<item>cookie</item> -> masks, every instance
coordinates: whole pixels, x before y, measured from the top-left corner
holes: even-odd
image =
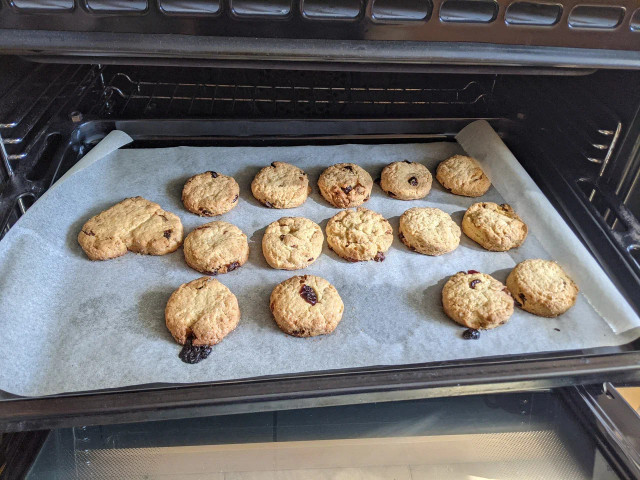
[[[190,338],[193,346],[213,345],[217,344],[228,334],[235,329],[239,322],[240,314],[237,298],[227,287],[217,280],[209,277],[202,277],[180,286],[169,298],[165,311],[165,319],[167,327],[176,341],[184,345]]]
[[[280,209],[297,207],[303,204],[311,190],[309,183],[307,174],[299,168],[293,165],[282,162],[273,162],[271,165],[260,170],[253,180],[251,185],[252,193],[257,200],[269,208],[276,208]]]
[[[454,155],[439,164],[436,171],[436,178],[444,188],[457,195],[472,197],[476,197],[484,195],[491,186],[491,182],[478,163],[474,158],[462,155]]]
[[[462,222],[462,229],[467,236],[486,249],[492,251],[506,251],[518,247],[525,241],[528,231],[528,227],[508,204],[498,204],[491,202],[482,202],[471,205],[464,214]]]
[[[514,301],[506,286],[489,275],[470,270],[466,273],[460,272],[450,278],[443,287],[442,294],[442,301],[444,312],[453,320],[461,325],[473,329],[491,329],[506,323],[513,313],[514,309]]]
[[[184,248],[184,254],[186,262],[190,267],[202,273],[215,275],[230,272],[242,266],[248,260],[249,250],[247,236],[236,226],[224,221],[214,221],[198,227],[185,237]]]
[[[324,170],[320,176],[318,181],[318,185],[321,195],[332,205],[339,208],[343,208],[354,207],[360,205],[369,199],[373,185],[373,181],[370,175],[358,165],[351,163],[339,163],[331,166]]]
[[[392,228],[389,222],[378,213],[359,206],[358,210],[343,210],[331,218],[328,222],[326,228],[327,242],[330,248],[341,257],[352,262],[373,260],[381,262],[385,259],[385,253],[392,244],[393,236]]]
[[[209,171],[194,176],[188,179],[184,186],[182,193],[182,201],[184,205],[190,212],[207,217],[220,215],[229,211],[235,207],[238,203],[239,195],[239,187],[236,181],[231,177],[213,171]]]
[[[275,287],[270,298],[270,309],[279,328],[287,334],[298,337],[308,337],[332,333],[342,318],[344,310],[344,304],[335,287],[323,278],[312,275],[291,277]]]
[[[105,260],[119,257],[129,251],[137,253],[153,255],[162,255],[173,252],[182,244],[183,228],[181,221],[175,214],[165,211],[157,204],[138,196],[126,199],[93,217],[84,224],[78,235],[78,242],[87,255],[92,260]]]
[[[401,241],[412,250],[424,254],[434,256],[441,255],[455,250],[460,243],[461,231],[450,215],[437,208],[423,207],[414,207],[406,211],[401,215],[399,223],[399,236]]]
[[[321,254],[324,238],[322,231],[319,225],[309,219],[298,217],[284,217],[268,225],[263,237],[262,246],[264,256],[268,264],[274,269],[293,270],[305,268],[314,262]]]
[[[506,281],[506,285],[515,299],[516,305],[529,312],[543,317],[555,317],[565,312],[575,304],[579,290],[578,286],[573,281],[556,262],[539,259],[529,259],[518,264],[510,273]]]
[[[404,200],[413,200],[423,198],[428,194],[431,189],[432,181],[432,176],[428,169],[420,163],[405,160],[401,162],[395,162],[388,165],[382,170],[380,181],[380,185],[383,191],[393,198]]]

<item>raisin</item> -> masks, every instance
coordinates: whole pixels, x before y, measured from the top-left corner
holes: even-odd
[[[285,238],[285,235],[283,234],[284,235],[280,235],[280,237],[279,237],[282,242]]]
[[[314,260],[313,256],[312,258],[310,258],[309,257],[308,262],[312,262]]]
[[[405,159],[405,160],[402,161],[405,163],[409,164],[413,163],[409,161]]]
[[[192,339],[188,338],[185,344],[181,350],[179,354],[179,358],[184,362],[190,364],[195,364],[207,358],[210,354],[212,350],[211,346],[206,345],[202,346],[192,346]]]
[[[555,331],[560,332],[560,329],[556,328],[554,328]]]
[[[345,165],[344,167],[346,170],[353,171],[353,167],[349,165]]]
[[[522,306],[522,305],[519,301],[514,298],[514,305],[516,305],[516,306],[521,308]]]
[[[211,212],[209,210],[202,208],[199,209],[199,210],[202,215],[211,215]]]
[[[402,241],[404,241],[405,238],[402,232],[400,232],[399,235],[399,239]]]
[[[218,177],[218,173],[213,171],[208,172],[211,174],[212,178],[214,178],[214,179]]]
[[[353,189],[353,187],[349,186],[345,187],[342,187],[342,189],[345,194],[349,194]]]
[[[478,279],[474,279],[476,280],[472,280],[469,285],[471,287],[469,288],[475,289],[476,285],[482,282]]]
[[[273,162],[269,165],[271,165],[271,167],[276,168],[275,162]]]
[[[468,270],[467,273],[470,274],[474,274],[481,273],[475,270]]]
[[[409,177],[408,183],[412,186],[416,186],[418,185],[418,181],[416,177],[414,176],[410,178]]]
[[[519,296],[522,301],[522,303],[525,303],[526,299],[525,295],[521,293],[520,292]]]
[[[347,257],[344,259],[352,263],[356,263],[360,261],[358,260],[353,258]]]
[[[311,287],[307,285],[303,285],[299,291],[300,295],[305,301],[313,306],[317,303],[317,295],[314,289]]]
[[[172,230],[170,229],[164,231],[163,235],[166,239],[170,239],[172,232]]]
[[[388,191],[389,192],[385,192],[390,196],[393,197],[397,196],[392,192]]]
[[[230,272],[235,270],[240,267],[240,266],[239,262],[233,262],[228,265],[227,266],[227,272]]]
[[[238,195],[235,195],[235,196],[232,201],[232,203],[236,202],[238,199]]]
[[[268,208],[274,208],[272,204],[270,202],[266,201],[265,203],[264,201],[264,205]]]
[[[91,231],[87,232],[83,230],[82,232],[86,235],[89,236],[95,236],[95,232]]]
[[[377,262],[381,262],[385,260],[385,256],[384,253],[380,252],[379,252],[375,255],[374,260]]]
[[[477,329],[473,329],[469,328],[464,331],[462,335],[462,338],[466,340],[475,340],[479,339],[480,335],[480,333]]]

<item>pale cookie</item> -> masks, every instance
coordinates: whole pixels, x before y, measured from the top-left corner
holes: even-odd
[[[263,237],[262,246],[264,256],[268,264],[273,268],[287,270],[293,270],[305,268],[314,262],[321,254],[324,238],[322,231],[319,225],[309,219],[298,217],[284,217],[270,224],[267,228]]]
[[[229,211],[235,207],[238,203],[239,193],[239,187],[236,181],[231,177],[213,171],[209,171],[194,176],[188,179],[184,186],[182,193],[182,201],[187,210],[198,215],[207,217],[220,215]]]
[[[444,254],[453,251],[459,246],[461,231],[450,215],[437,208],[423,207],[414,207],[406,211],[401,215],[399,223],[399,236],[401,241],[412,250],[423,254],[435,256]]]
[[[460,155],[454,155],[439,164],[436,171],[436,178],[441,183],[444,188],[457,195],[475,197],[481,196],[485,194],[491,186],[491,182],[477,161],[471,157]]]
[[[513,313],[514,309],[514,301],[506,286],[489,275],[470,270],[468,273],[460,272],[450,278],[444,286],[442,292],[442,301],[444,312],[456,322],[466,327],[474,329],[491,329],[506,323]]]
[[[307,174],[299,168],[293,165],[282,162],[273,162],[271,165],[260,170],[253,180],[251,185],[252,193],[257,200],[269,208],[276,208],[280,209],[297,207],[303,204],[311,190],[309,183]]]
[[[380,181],[380,185],[383,191],[393,198],[404,200],[411,200],[423,198],[428,194],[431,189],[432,181],[432,176],[428,169],[420,163],[405,160],[401,162],[395,162],[388,165],[382,170]]]
[[[471,205],[464,214],[462,222],[462,229],[467,236],[486,249],[492,251],[506,251],[518,247],[525,241],[528,231],[528,227],[508,204],[498,204],[491,202],[482,202]]]
[[[359,206],[358,210],[343,210],[329,220],[326,227],[327,241],[330,248],[341,257],[352,262],[372,260],[382,262],[385,258],[385,253],[392,244],[393,236],[392,228],[389,222],[378,213]]]
[[[184,254],[186,262],[190,267],[202,273],[214,275],[230,272],[242,266],[248,260],[249,250],[247,236],[236,226],[224,221],[214,221],[198,227],[185,237],[184,248]]]
[[[556,262],[539,259],[529,259],[518,264],[511,272],[506,280],[506,284],[514,298],[517,306],[531,313],[546,317],[555,317],[565,312],[575,304],[579,290],[578,286],[573,281]]]
[[[95,216],[85,223],[78,235],[78,242],[87,255],[92,260],[105,260],[119,257],[129,251],[137,253],[153,255],[162,255],[173,252],[182,244],[183,232],[183,227],[179,217],[170,212],[164,211],[158,204],[139,197],[128,198]]]
[[[270,298],[270,309],[279,328],[287,334],[298,337],[308,337],[332,333],[342,318],[344,310],[343,302],[335,287],[323,278],[312,275],[291,277],[275,287]]]
[[[372,178],[364,169],[357,165],[352,163],[339,163],[331,166],[324,170],[320,176],[318,182],[319,189],[323,197],[331,204],[336,207],[341,208],[355,207],[369,200],[373,184]]]
[[[220,342],[225,336],[237,327],[240,317],[240,312],[236,296],[228,288],[217,280],[209,277],[202,277],[180,286],[169,298],[165,311],[165,319],[167,327],[176,341],[184,345],[190,338],[193,346],[214,345]]]

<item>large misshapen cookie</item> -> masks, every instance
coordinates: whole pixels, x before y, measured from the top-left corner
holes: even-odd
[[[528,227],[516,213],[509,204],[498,204],[491,202],[482,202],[471,205],[464,214],[462,222],[462,229],[467,236],[486,249],[492,251],[506,251],[520,246],[526,239],[528,232]]]

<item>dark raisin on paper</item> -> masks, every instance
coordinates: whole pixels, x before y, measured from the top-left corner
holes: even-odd
[[[210,171],[209,173],[211,174],[212,178],[214,178],[214,179],[218,177],[218,173],[214,171]]]
[[[192,339],[188,338],[185,344],[181,350],[179,354],[179,358],[185,363],[191,364],[195,364],[207,358],[210,354],[212,350],[212,346],[192,346]]]
[[[385,256],[384,253],[380,252],[379,252],[375,255],[374,260],[377,262],[381,262],[385,260]]]
[[[405,159],[405,160],[402,161],[405,163],[409,164],[413,163],[409,161]]]
[[[164,231],[163,235],[166,239],[170,239],[172,232],[172,230],[170,229]]]
[[[342,189],[345,194],[349,194],[353,189],[353,187],[349,186],[345,187],[342,187]]]
[[[469,285],[471,289],[475,289],[477,284],[482,282],[478,279],[474,279],[476,280],[472,280]]]
[[[481,273],[475,270],[469,270],[468,269],[467,274],[476,274]]]
[[[480,335],[480,334],[479,330],[469,328],[464,331],[462,335],[462,338],[466,340],[475,340],[479,339]]]
[[[555,331],[560,332],[560,329],[558,328],[554,328]]]
[[[269,165],[271,165],[271,167],[276,168],[275,162],[273,162]]]
[[[235,195],[232,201],[232,203],[235,203],[238,199],[238,195]]]
[[[300,292],[300,295],[305,301],[313,306],[317,303],[317,295],[314,289],[308,285],[304,284],[301,288],[299,294]]]
[[[418,181],[416,177],[414,176],[410,178],[409,177],[408,183],[412,186],[416,186],[418,185]]]

